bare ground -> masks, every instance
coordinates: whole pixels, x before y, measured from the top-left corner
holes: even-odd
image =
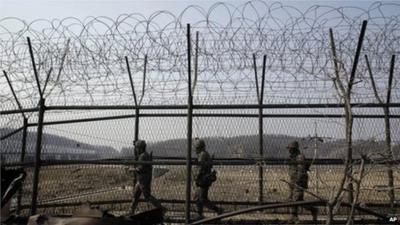
[[[40,204],[61,203],[76,203],[88,201],[92,202],[103,201],[130,201],[132,194],[132,178],[123,166],[85,165],[72,165],[68,166],[53,166],[43,167],[40,174],[39,199]],[[258,198],[258,170],[256,166],[223,166],[214,168],[218,171],[218,179],[211,188],[209,196],[212,201],[227,201],[256,202]],[[161,176],[153,179],[152,190],[155,197],[162,199],[185,200],[186,175],[184,166],[168,166],[168,172]],[[383,166],[367,167],[367,174],[363,180],[360,198],[360,203],[387,203],[389,198],[383,187],[387,184],[386,172]],[[279,202],[286,201],[289,194],[288,185],[282,180],[288,180],[287,168],[283,166],[265,166],[264,171],[264,201],[271,202]],[[327,199],[333,191],[342,175],[341,168],[336,166],[326,166],[322,167],[313,166],[310,172],[309,190]],[[25,182],[23,204],[29,205],[31,198],[31,187],[32,173],[29,171]],[[182,216],[183,204],[165,204],[170,211],[170,216]],[[42,209],[44,212],[56,214],[70,214],[73,207],[64,208]],[[127,212],[130,203],[106,206],[116,212]],[[400,171],[395,171],[395,178],[396,196],[400,200]],[[275,220],[285,216],[285,211],[271,211]],[[149,205],[142,202],[139,206],[144,210],[149,209]],[[239,207],[227,206],[228,212]],[[306,194],[306,199],[315,199],[311,196]]]

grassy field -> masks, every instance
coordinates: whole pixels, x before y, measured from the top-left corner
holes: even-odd
[[[124,166],[86,165],[70,165],[68,166],[53,166],[43,167],[40,173],[39,200],[40,204],[63,203],[70,203],[122,200],[130,200],[132,196],[132,177],[126,170]],[[258,168],[254,166],[222,166],[214,168],[218,171],[218,179],[210,190],[210,199],[216,201],[227,201],[256,202],[258,198]],[[169,166],[167,172],[161,176],[153,179],[152,190],[155,197],[162,199],[172,199],[185,200],[185,166]],[[281,166],[264,166],[264,201],[271,202],[277,202],[286,201],[289,194],[288,185],[281,180],[288,180],[287,167]],[[365,203],[384,203],[388,202],[387,192],[379,190],[387,183],[386,175],[384,167],[367,167],[367,173],[362,183],[360,202]],[[309,190],[327,199],[338,183],[342,172],[339,167],[331,166],[317,167],[313,166],[310,172]],[[29,204],[31,196],[31,187],[32,174],[29,170],[24,187],[24,204]],[[400,199],[400,172],[395,170],[395,185],[397,198]],[[111,205],[113,211],[127,211],[129,204]],[[43,211],[50,213],[70,213],[69,209],[62,209],[47,209]],[[172,211],[183,211],[183,205],[168,205]],[[139,205],[144,211],[148,206],[145,202]],[[306,194],[306,199],[315,199],[311,196]],[[238,208],[229,207],[230,211]]]

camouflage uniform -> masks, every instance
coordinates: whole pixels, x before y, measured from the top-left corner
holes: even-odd
[[[161,207],[161,203],[157,199],[151,195],[151,191],[152,169],[153,169],[151,164],[142,164],[136,166],[134,170],[136,174],[137,183],[135,184],[131,209],[133,214],[138,204],[139,198],[142,193],[145,201],[149,202],[156,207],[159,208]],[[152,157],[145,151],[146,145],[145,141],[139,140],[135,142],[135,149],[138,153],[138,161],[151,161]]]
[[[198,159],[199,164],[197,168],[197,173],[195,177],[195,182],[196,186],[195,197],[196,204],[198,211],[198,219],[204,218],[203,214],[203,210],[204,206],[218,213],[219,214],[223,214],[223,209],[216,206],[216,205],[209,201],[208,197],[208,193],[210,186],[211,188],[212,181],[210,181],[208,177],[212,174],[212,159],[208,152],[205,149],[205,144],[204,140],[196,139],[194,145],[195,143],[195,148]]]
[[[308,188],[308,174],[309,166],[306,162],[304,155],[300,153],[298,142],[295,141],[289,144],[287,148],[288,148],[290,153],[289,170],[290,184],[289,183],[290,194],[290,198],[289,196],[290,201],[304,201],[304,190]],[[314,220],[316,220],[317,214],[317,208],[310,206],[302,206],[311,212]],[[297,220],[298,216],[298,207],[293,207],[291,212],[292,216],[292,220]]]

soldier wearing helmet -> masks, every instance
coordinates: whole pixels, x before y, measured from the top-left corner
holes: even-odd
[[[304,201],[304,190],[308,188],[308,173],[310,165],[306,162],[305,157],[299,150],[299,143],[296,141],[290,143],[287,147],[290,156],[289,167],[289,178],[290,176],[289,185],[290,192],[289,201]],[[298,207],[294,206],[291,210],[291,215],[290,222],[298,222]],[[310,206],[304,206],[304,208],[310,211],[313,217],[313,220],[316,221],[318,212],[317,208]]]
[[[204,218],[203,211],[204,206],[218,213],[219,214],[223,214],[223,209],[218,207],[214,204],[209,201],[208,196],[208,191],[212,184],[216,179],[216,171],[212,171],[212,159],[208,152],[205,150],[206,146],[205,141],[202,139],[196,138],[194,142],[194,146],[198,161],[197,173],[194,180],[196,185],[195,198],[198,214],[197,220]]]
[[[161,204],[156,198],[151,195],[151,191],[152,169],[153,169],[151,164],[138,164],[133,170],[136,175],[137,183],[135,184],[132,204],[131,209],[132,214],[135,212],[138,202],[140,195],[143,194],[145,201],[149,202],[157,208],[161,208]],[[145,162],[146,161],[152,161],[152,156],[146,152],[146,142],[143,140],[137,140],[134,144],[135,149],[135,153],[138,155],[137,160]]]

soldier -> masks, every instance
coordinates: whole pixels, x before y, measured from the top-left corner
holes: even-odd
[[[306,163],[305,156],[301,153],[299,149],[299,145],[297,141],[294,141],[287,146],[288,151],[289,149],[290,158],[289,171],[290,181],[289,183],[290,195],[289,199],[292,201],[304,201],[304,190],[308,188],[308,173],[310,164]],[[298,222],[298,207],[292,207],[290,222]],[[311,213],[314,221],[318,220],[317,219],[318,209],[314,207],[310,206],[304,206],[304,208],[312,212]]]
[[[198,163],[197,173],[195,177],[196,190],[195,194],[195,198],[196,204],[198,211],[198,215],[197,220],[204,218],[203,211],[204,206],[214,211],[218,214],[223,214],[223,209],[218,207],[214,204],[209,201],[208,196],[208,192],[211,185],[216,179],[216,171],[212,170],[212,159],[209,154],[205,149],[205,143],[203,139],[195,138],[194,145],[195,149],[198,159]]]
[[[143,194],[145,201],[149,202],[157,208],[161,208],[161,204],[156,198],[151,195],[151,191],[152,169],[153,169],[151,164],[142,164],[132,168],[136,175],[137,183],[135,184],[132,204],[131,209],[132,214],[134,213],[137,206],[140,195]],[[135,143],[135,151],[138,156],[137,161],[151,161],[152,159],[151,155],[146,152],[146,142],[143,140],[137,140]]]

